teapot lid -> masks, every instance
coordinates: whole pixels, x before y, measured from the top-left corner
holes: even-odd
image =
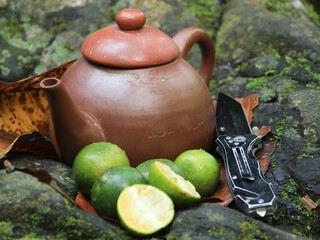
[[[82,46],[81,51],[85,58],[93,62],[108,66],[123,68],[135,68],[156,66],[168,63],[178,58],[180,51],[178,47],[172,39],[168,35],[153,27],[145,25],[146,17],[144,13],[137,9],[122,9],[116,16],[116,25],[108,26],[99,30],[88,37]]]

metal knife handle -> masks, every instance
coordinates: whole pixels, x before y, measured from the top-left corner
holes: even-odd
[[[260,143],[260,137],[254,134],[247,134],[242,136],[234,136],[220,135],[217,139],[218,149],[224,160],[228,185],[236,201],[236,203],[240,208],[243,211],[247,214],[253,216],[263,216],[273,214],[276,209],[276,197],[271,184],[265,180],[259,161],[255,159],[253,150],[259,141]]]

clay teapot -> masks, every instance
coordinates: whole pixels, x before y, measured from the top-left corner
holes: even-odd
[[[207,85],[211,79],[215,58],[214,43],[210,36],[204,31],[198,28],[188,28],[181,31],[172,39],[167,35],[159,30],[145,24],[146,18],[142,11],[135,9],[123,9],[116,16],[116,24],[103,28],[89,36],[83,44],[81,50],[83,55],[68,69],[60,79],[48,78],[41,81],[40,86],[46,91],[51,112],[50,133],[53,143],[64,162],[71,166],[77,153],[85,146],[93,142],[106,141],[116,144],[126,152],[132,166],[136,166],[149,159],[158,158],[165,158],[173,160],[182,152],[191,149],[201,149],[209,150],[213,142],[215,124],[214,109]],[[196,43],[200,46],[202,58],[199,74],[186,60],[188,50]]]

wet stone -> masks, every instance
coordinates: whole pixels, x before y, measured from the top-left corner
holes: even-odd
[[[211,94],[214,99],[220,90],[234,97],[243,97],[255,94],[259,94],[259,105],[254,109],[252,126],[271,126],[271,131],[262,141],[267,143],[277,139],[277,145],[265,178],[272,183],[278,199],[278,209],[274,216],[257,220],[247,217],[237,210],[234,203],[227,208],[209,204],[177,212],[173,224],[151,239],[238,239],[272,239],[279,235],[278,239],[320,239],[319,207],[309,211],[300,199],[307,195],[318,205],[320,204],[320,148],[319,135],[320,105],[319,101],[320,75],[320,30],[313,11],[305,1],[274,1],[252,0],[209,1],[204,5],[194,5],[194,1],[134,1],[130,0],[118,1],[73,1],[0,0],[0,76],[0,80],[10,82],[43,72],[79,56],[81,44],[87,36],[100,28],[114,23],[115,13],[122,8],[130,6],[142,9],[147,14],[148,24],[159,28],[171,37],[184,27],[195,26],[203,28],[213,36],[216,45],[216,63],[214,76],[210,85]],[[0,236],[6,239],[33,238],[50,239],[131,239],[121,227],[109,223],[100,218],[72,207],[53,189],[29,175],[17,171],[6,175],[5,170],[0,170]],[[60,163],[27,154],[9,154],[9,159],[18,166],[42,167],[48,170],[56,179],[55,184],[73,198],[77,190],[72,178],[71,169]],[[199,49],[194,50],[196,57],[190,56],[190,62],[199,64]],[[315,6],[319,4],[312,0]]]
[[[34,169],[38,168],[42,168],[46,170],[53,178],[52,184],[56,186],[74,200],[78,191],[77,187],[72,175],[72,169],[67,165],[63,163],[48,159],[44,159],[38,156],[33,154],[23,153],[9,153],[6,158],[11,162],[11,164],[17,167],[26,167]]]
[[[189,209],[184,211],[178,212],[170,228],[170,232],[165,236],[169,239],[235,239],[286,239],[290,240],[297,239],[306,239],[272,227],[271,227],[266,224],[242,214],[237,211],[214,204],[203,204],[203,205]]]
[[[288,95],[288,100],[289,104],[293,105],[299,112],[302,119],[301,123],[303,128],[303,132],[304,136],[312,142],[318,145],[320,144],[320,127],[318,123],[320,122],[320,117],[319,113],[320,105],[320,97],[319,99],[320,89],[306,89],[302,90],[293,92]]]
[[[131,239],[124,230],[101,219],[101,218],[80,210],[70,207],[66,200],[58,193],[48,185],[40,182],[34,177],[24,173],[16,171],[8,174],[5,170],[0,170],[0,231],[2,239],[16,239],[20,238],[29,239],[33,238],[46,239]]]

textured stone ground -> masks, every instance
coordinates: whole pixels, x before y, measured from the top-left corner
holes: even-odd
[[[279,200],[279,209],[274,216],[258,220],[247,217],[238,211],[234,205],[224,208],[212,204],[202,205],[198,208],[179,212],[172,225],[153,239],[238,239],[296,239],[306,237],[313,239],[320,239],[319,214],[319,207],[309,211],[300,199],[307,195],[316,203],[320,205],[320,110],[320,17],[306,1],[277,0],[269,1],[257,0],[199,1],[195,4],[190,1],[145,1],[133,0],[109,1],[103,0],[80,1],[0,0],[0,81],[12,82],[43,72],[80,56],[80,46],[88,35],[102,27],[114,23],[115,13],[125,7],[136,7],[146,11],[148,24],[159,28],[172,37],[180,30],[189,26],[203,27],[214,38],[217,50],[215,71],[210,86],[212,96],[216,97],[218,92],[222,91],[234,97],[244,97],[258,92],[260,104],[254,111],[253,126],[272,126],[272,132],[263,140],[267,142],[278,138],[277,148],[272,158],[272,162],[267,173],[267,179],[272,182]],[[127,239],[131,238],[120,228],[91,215],[70,207],[58,194],[45,185],[22,173],[6,174],[0,169],[0,236],[6,239],[14,239],[25,236],[58,239],[77,239],[102,238]],[[57,176],[61,176],[59,186],[72,195],[76,190],[68,167],[63,165],[54,169],[55,165],[37,157],[23,154],[10,156],[21,164],[38,162]],[[194,48],[188,60],[196,67],[199,60],[198,48]]]

